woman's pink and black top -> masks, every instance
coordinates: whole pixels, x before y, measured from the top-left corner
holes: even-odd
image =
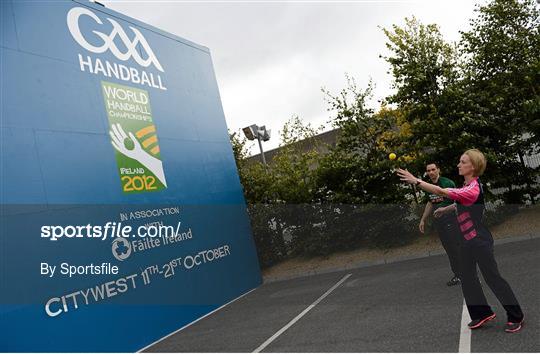
[[[484,212],[484,194],[481,182],[477,177],[461,188],[448,188],[448,198],[457,201],[457,219],[461,233],[466,244],[480,244],[484,243],[493,244],[493,239],[489,230],[484,226],[482,221]]]

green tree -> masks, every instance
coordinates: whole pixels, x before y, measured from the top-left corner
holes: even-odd
[[[275,157],[270,167],[270,172],[274,177],[274,191],[278,202],[295,204],[312,202],[316,188],[314,174],[319,163],[321,143],[313,138],[322,131],[323,127],[314,128],[308,123],[303,122],[298,116],[292,116],[284,125],[281,131],[280,138],[280,149],[278,153]]]
[[[332,123],[340,132],[337,143],[328,154],[321,158],[318,172],[319,198],[327,208],[324,221],[325,226],[321,244],[330,245],[330,250],[343,249],[365,246],[388,247],[405,244],[415,237],[414,228],[415,221],[411,216],[410,200],[414,200],[412,189],[400,183],[394,172],[396,166],[407,167],[412,155],[402,155],[398,161],[389,161],[388,154],[398,147],[393,138],[397,136],[408,136],[408,127],[399,110],[384,107],[378,113],[367,104],[372,97],[372,83],[364,89],[359,88],[353,78],[347,76],[347,86],[336,95],[324,90],[330,111],[333,116]]]
[[[250,164],[246,161],[249,154],[249,151],[247,145],[247,139],[243,137],[241,131],[233,133],[228,132],[241,184],[243,188],[244,196],[248,204],[261,203],[272,201],[273,195],[272,186],[273,184],[273,176],[267,172],[263,164],[258,162],[256,163]]]
[[[237,134],[230,134],[231,143],[240,177],[244,190],[244,194],[248,203],[308,203],[312,201],[315,185],[314,171],[318,165],[319,151],[321,144],[314,137],[322,131],[323,127],[314,128],[308,123],[303,122],[298,116],[293,116],[282,126],[280,137],[280,149],[267,168],[260,162],[247,163],[248,151],[246,146],[247,142],[246,138],[242,138]]]
[[[528,185],[528,189],[516,190],[512,188],[505,198],[508,202],[521,203],[526,190],[532,197],[539,192],[531,187],[538,175],[538,169],[534,170],[525,166],[522,160],[523,154],[532,154],[538,152],[539,135],[540,79],[540,40],[539,23],[540,13],[538,5],[532,0],[521,1],[513,0],[494,0],[483,6],[478,6],[476,10],[477,16],[470,21],[471,30],[462,33],[460,45],[465,61],[461,86],[468,105],[468,117],[475,129],[472,134],[479,135],[491,158],[492,164],[488,172],[496,186]]]
[[[511,186],[530,185],[530,194],[537,194],[531,187],[539,172],[528,168],[519,161],[519,157],[527,153],[534,153],[538,147],[538,86],[539,64],[538,9],[532,1],[502,1],[496,0],[477,8],[477,17],[471,20],[471,30],[462,34],[462,39],[457,46],[446,43],[435,25],[424,25],[413,19],[407,19],[404,27],[394,25],[392,31],[385,30],[391,55],[385,58],[390,65],[393,74],[396,93],[388,98],[388,102],[395,104],[404,113],[405,121],[410,124],[410,135],[404,139],[407,147],[415,152],[418,170],[429,160],[436,160],[449,171],[452,177],[457,177],[455,166],[460,154],[468,148],[475,147],[485,152],[490,163],[485,179],[490,181],[493,187],[512,187],[503,197],[506,202],[522,202],[524,190],[516,190]]]
[[[246,140],[231,136],[231,141],[235,154],[251,220],[260,261],[263,266],[272,265],[292,253],[297,254],[304,254],[306,244],[297,240],[308,240],[318,211],[311,206],[316,187],[314,174],[318,165],[320,143],[314,137],[321,131],[322,127],[314,128],[309,124],[304,122],[297,116],[293,116],[286,122],[281,130],[280,139],[280,150],[269,163],[268,169],[261,162],[247,163]],[[285,240],[283,235],[289,235],[289,241]]]
[[[459,136],[460,132],[456,130],[452,123],[455,118],[444,111],[448,108],[448,93],[459,79],[459,65],[456,46],[446,42],[443,38],[436,24],[424,25],[414,18],[406,18],[403,26],[393,25],[391,29],[382,29],[388,40],[386,46],[390,51],[390,55],[383,57],[390,65],[395,93],[387,98],[388,103],[396,105],[401,115],[402,124],[407,124],[408,133],[395,136],[393,144],[402,147],[401,153],[414,157],[413,166],[417,170],[422,169],[425,162],[435,157],[445,164],[449,163],[453,165],[456,158],[455,145],[460,143],[459,139],[451,141],[450,137],[455,138]]]
[[[320,198],[331,202],[361,204],[376,203],[395,203],[404,201],[407,193],[397,182],[393,170],[398,165],[388,159],[388,155],[391,151],[383,142],[386,133],[397,128],[397,116],[389,110],[376,114],[373,109],[368,107],[367,103],[372,96],[372,86],[370,82],[365,90],[358,88],[354,79],[347,76],[347,86],[336,95],[324,90],[331,111],[334,115],[332,122],[335,128],[340,129],[340,135],[335,148],[331,149],[330,153],[321,159],[318,175]],[[401,160],[403,168],[407,161]]]
[[[456,53],[455,48],[444,40],[436,24],[423,25],[415,17],[405,18],[405,26],[392,25],[392,30],[382,28],[388,40],[386,46],[391,52],[390,56],[383,57],[391,66],[391,71],[394,77],[393,88],[397,91],[387,99],[391,103],[396,103],[402,106],[414,106],[420,113],[429,114],[445,87],[456,80]]]
[[[231,133],[232,132],[228,131],[231,144],[236,165],[239,172],[242,171],[245,166],[245,160],[248,156],[247,141],[246,137],[242,137],[240,131]]]

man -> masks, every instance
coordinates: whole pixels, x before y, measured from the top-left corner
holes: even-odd
[[[447,286],[451,286],[460,284],[460,244],[461,238],[457,223],[456,216],[452,213],[444,213],[436,212],[437,209],[453,204],[451,200],[431,193],[427,193],[427,203],[419,225],[419,229],[423,234],[425,231],[425,222],[429,215],[434,215],[434,224],[442,244],[448,256],[451,268],[454,275],[451,280],[447,282]],[[440,167],[434,162],[426,165],[426,172],[433,184],[437,185],[442,188],[456,188],[455,183],[450,179],[440,176]]]

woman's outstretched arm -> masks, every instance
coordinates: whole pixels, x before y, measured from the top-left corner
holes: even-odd
[[[397,169],[397,173],[401,180],[407,183],[414,184],[423,190],[430,193],[445,197],[450,196],[447,190],[436,185],[428,183],[416,177],[406,170],[401,169]]]

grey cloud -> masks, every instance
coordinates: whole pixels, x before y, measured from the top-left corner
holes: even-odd
[[[141,1],[119,2],[105,2],[108,7],[210,48],[214,63],[228,125],[232,131],[252,123],[267,124],[275,133],[291,115],[297,114],[307,121],[325,122],[329,115],[319,87],[324,86],[333,92],[339,91],[345,84],[344,75],[345,71],[357,78],[360,86],[365,86],[370,76],[376,85],[375,96],[379,99],[389,94],[391,78],[387,75],[388,65],[377,56],[386,52],[384,35],[377,26],[389,27],[394,23],[403,23],[403,17],[414,15],[425,23],[438,23],[447,39],[457,39],[459,29],[463,29],[472,14],[473,4],[468,0],[449,2],[438,1],[329,3],[241,3],[145,2]],[[271,147],[277,146],[278,140],[274,138],[267,145]]]

